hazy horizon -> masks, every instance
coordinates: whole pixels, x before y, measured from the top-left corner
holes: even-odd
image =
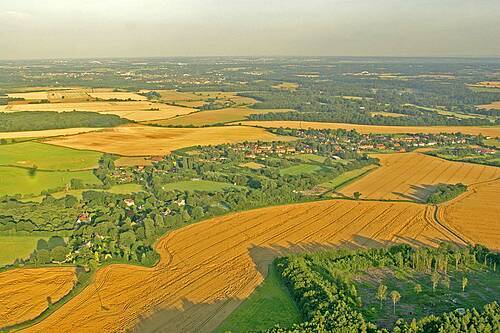
[[[0,59],[12,60],[70,58],[121,58],[221,56],[353,56],[376,57],[500,57],[500,27],[497,23],[500,2],[492,0],[445,0],[437,2],[428,0],[414,1],[392,0],[332,0],[288,1],[284,7],[282,1],[264,0],[245,1],[199,0],[171,1],[149,0],[142,1],[85,0],[77,2],[51,0],[43,2],[32,0],[22,0],[0,4],[0,37],[3,43],[0,53]]]

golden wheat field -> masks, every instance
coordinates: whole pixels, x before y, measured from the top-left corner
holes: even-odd
[[[496,101],[489,104],[483,105],[479,105],[478,107],[482,109],[486,109],[488,110],[495,109],[500,110],[500,101]],[[499,90],[500,92],[500,89]],[[499,113],[500,115],[500,112]]]
[[[500,180],[497,180],[474,185],[465,193],[451,201],[445,203],[438,208],[438,215],[440,220],[446,223],[465,236],[465,238],[473,243],[480,243],[496,251],[500,250],[500,207],[499,203],[500,193]]]
[[[33,104],[21,104],[2,106],[0,108],[0,112],[38,111],[68,112],[75,111],[81,111],[96,112],[106,114],[114,114],[124,118],[136,121],[142,121],[172,118],[179,115],[184,115],[196,111],[195,109],[184,107],[167,105],[162,103],[154,103],[146,101],[127,101],[125,102],[93,102],[71,103],[55,103]]]
[[[470,163],[453,162],[419,153],[414,153],[379,154],[372,155],[380,160],[381,166],[356,182],[350,184],[339,191],[346,196],[352,196],[354,192],[361,192],[361,198],[391,200],[409,200],[423,202],[432,192],[437,184],[442,183],[453,184],[461,182],[467,185],[494,179],[500,177],[500,168]]]
[[[154,269],[124,265],[107,266],[98,271],[94,282],[46,319],[30,328],[25,332],[47,332],[56,327],[61,331],[82,332],[127,331],[135,327],[138,331],[187,332],[210,332],[222,322],[263,280],[269,263],[277,256],[296,251],[306,251],[339,246],[352,247],[373,247],[402,242],[418,245],[437,245],[441,240],[459,241],[433,221],[433,207],[410,203],[364,202],[341,200],[333,200],[310,203],[270,207],[232,214],[188,226],[172,232],[158,242],[157,249],[161,255],[161,262]]]
[[[361,133],[378,133],[382,134],[407,133],[453,133],[460,132],[464,134],[468,134],[477,135],[482,134],[486,136],[496,137],[500,137],[500,126],[485,127],[471,126],[429,126],[425,127],[413,126],[389,126],[367,125],[363,125],[340,123],[307,122],[297,121],[246,121],[241,123],[242,125],[263,127],[266,128],[277,128],[281,127],[286,128],[296,128],[331,129],[343,129],[350,130],[354,129]]]
[[[210,145],[262,140],[267,141],[292,140],[293,138],[275,135],[263,129],[251,127],[232,126],[197,128],[167,128],[139,125],[129,125],[106,129],[101,131],[57,138],[47,140],[48,143],[56,145],[79,149],[93,150],[127,156],[153,156],[164,155],[176,149],[199,145]]]
[[[273,112],[289,112],[293,110],[289,109],[253,109],[242,107],[238,108],[229,108],[217,110],[203,111],[197,112],[174,118],[150,122],[147,123],[168,126],[201,126],[219,124],[244,120],[251,114],[263,114]]]
[[[54,303],[59,300],[68,293],[73,287],[76,280],[75,268],[63,267],[61,268],[17,269],[0,273],[0,329],[35,318],[48,308],[48,298]]]
[[[0,139],[25,138],[39,138],[59,136],[70,135],[95,131],[101,130],[101,128],[71,128],[67,129],[63,129],[45,130],[33,131],[11,132],[0,132]]]
[[[299,84],[291,82],[282,82],[282,83],[271,86],[276,89],[285,90],[296,90],[299,86]]]
[[[97,91],[99,92],[88,92],[88,95],[92,97],[93,98],[100,100],[124,100],[143,101],[147,100],[147,97],[131,92],[117,92],[113,91],[107,92]]]

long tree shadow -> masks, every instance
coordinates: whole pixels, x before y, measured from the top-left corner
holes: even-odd
[[[396,191],[391,193],[394,194],[406,199],[413,201],[420,202],[425,202],[431,193],[433,193],[440,184],[422,184],[416,185],[412,184],[414,185],[410,185],[411,192],[409,193],[396,192]]]
[[[238,291],[233,291],[224,298],[206,302],[195,302],[184,297],[178,307],[162,308],[158,306],[149,313],[140,317],[139,322],[132,331],[141,332],[211,332],[221,324],[227,316],[239,306],[245,299],[238,297]],[[251,246],[248,250],[255,269],[263,277],[267,277],[269,266],[275,258],[296,254],[348,249],[355,250],[360,249],[390,247],[397,244],[406,243],[413,247],[420,247],[432,245],[437,246],[444,242],[451,243],[447,240],[439,238],[425,238],[426,243],[406,237],[398,237],[393,241],[379,241],[360,235],[354,235],[351,239],[335,243],[323,242],[289,243],[285,245],[257,246]],[[221,271],[222,267],[213,267],[214,272]],[[464,244],[452,243],[459,246]]]

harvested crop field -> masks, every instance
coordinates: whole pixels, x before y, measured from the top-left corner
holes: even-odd
[[[57,268],[24,269],[18,269],[6,271],[0,273],[0,329],[35,318],[48,308],[48,296],[53,304],[71,291],[76,281],[76,274],[74,268],[66,267]]]
[[[481,105],[477,106],[481,109],[485,109],[489,110],[494,109],[500,110],[500,101],[496,101],[489,104],[483,105]],[[499,111],[499,115],[500,117],[500,113]],[[499,91],[500,93],[500,88]]]
[[[101,100],[127,100],[142,101],[147,100],[147,97],[131,92],[116,92],[110,91],[112,92],[89,92],[88,95],[96,99]]]
[[[277,128],[281,127],[286,128],[302,128],[325,129],[343,129],[350,130],[354,129],[361,133],[379,133],[383,134],[404,133],[453,133],[460,132],[464,134],[470,134],[475,135],[482,134],[486,136],[496,137],[500,137],[500,126],[489,127],[467,126],[430,126],[426,127],[412,126],[388,126],[366,125],[339,123],[309,122],[293,121],[246,121],[241,123],[242,125],[263,127],[266,128]]]
[[[500,251],[500,225],[499,221],[500,213],[500,207],[499,203],[500,193],[500,180],[478,184],[473,186],[465,193],[451,201],[445,203],[438,208],[438,218],[458,231],[468,239],[474,243],[480,243],[495,251]]]
[[[250,115],[255,114],[263,114],[273,112],[289,112],[294,110],[288,109],[253,109],[243,107],[239,108],[229,108],[217,110],[203,111],[192,113],[174,118],[164,120],[148,122],[151,124],[155,124],[167,126],[201,126],[219,124],[244,120]]]
[[[138,125],[116,127],[96,132],[58,138],[47,141],[52,144],[78,149],[93,150],[127,156],[155,156],[164,155],[176,149],[199,145],[210,145],[260,140],[265,141],[293,140],[289,137],[275,135],[263,129],[251,127],[232,126],[197,128],[166,128]]]
[[[36,111],[49,111],[60,112],[83,111],[96,112],[106,114],[114,114],[124,118],[136,121],[142,121],[172,118],[179,115],[184,115],[196,111],[195,109],[184,107],[168,105],[161,103],[154,103],[146,101],[130,101],[126,102],[96,102],[74,103],[55,103],[33,104],[9,105],[0,107],[0,112]]]
[[[409,200],[421,202],[425,201],[439,183],[455,184],[460,182],[466,185],[494,179],[500,177],[500,168],[476,164],[449,161],[414,152],[414,153],[380,154],[372,156],[379,158],[382,166],[359,180],[351,183],[339,191],[346,196],[352,196],[354,192],[361,192],[361,198],[391,200]]]
[[[268,265],[274,257],[296,251],[305,251],[337,246],[356,247],[389,245],[393,242],[406,242],[416,245],[435,245],[442,240],[458,241],[433,221],[433,208],[411,203],[361,202],[342,200],[332,200],[312,203],[278,206],[231,214],[196,224],[174,231],[159,241],[157,247],[162,256],[160,263],[154,268],[135,267],[126,265],[114,265],[105,267],[98,271],[94,282],[74,298],[43,321],[26,330],[28,332],[43,332],[57,326],[59,330],[75,332],[97,332],[126,331],[135,327],[138,331],[192,332],[211,332],[263,281]]]
[[[45,130],[33,131],[11,132],[0,132],[0,139],[5,139],[26,138],[39,138],[61,136],[68,135],[72,135],[82,133],[97,131],[103,128],[69,128],[67,129],[61,129]]]

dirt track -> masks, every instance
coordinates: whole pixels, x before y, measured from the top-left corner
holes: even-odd
[[[30,328],[25,332],[121,332],[136,328],[142,332],[154,331],[171,332],[210,332],[262,282],[269,264],[274,257],[295,251],[304,251],[337,246],[360,247],[389,245],[394,242],[404,242],[416,245],[434,245],[443,240],[459,241],[433,221],[434,208],[427,206],[409,203],[363,202],[332,200],[319,202],[266,208],[224,216],[186,227],[173,232],[158,242],[158,250],[162,256],[161,263],[152,269],[123,265],[107,266],[98,272],[94,283],[42,322]]]

